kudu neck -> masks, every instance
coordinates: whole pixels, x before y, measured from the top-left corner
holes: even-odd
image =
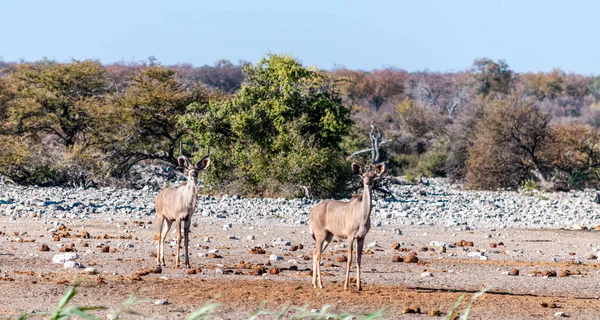
[[[369,217],[371,213],[372,203],[372,186],[368,184],[364,184],[363,186],[363,190],[362,203],[363,208],[362,212],[365,218]]]

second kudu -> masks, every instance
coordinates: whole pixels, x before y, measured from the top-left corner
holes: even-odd
[[[160,191],[155,200],[155,204],[157,217],[157,225],[159,236],[157,254],[157,265],[165,265],[164,254],[164,243],[166,236],[174,221],[176,226],[177,234],[176,266],[180,266],[180,252],[182,236],[181,233],[181,222],[183,222],[185,255],[185,263],[186,267],[190,267],[188,254],[189,234],[192,216],[196,208],[198,191],[197,186],[198,174],[200,170],[208,169],[210,162],[209,154],[193,165],[190,160],[184,156],[180,156],[178,159],[179,166],[188,171],[188,179],[186,183],[177,188],[166,187]],[[163,224],[166,220],[166,228],[163,229]]]
[[[324,200],[311,210],[309,226],[312,236],[316,243],[316,246],[313,257],[313,276],[312,283],[314,288],[323,288],[323,284],[320,269],[321,254],[334,236],[347,240],[348,244],[347,270],[345,279],[344,290],[348,290],[349,276],[352,261],[353,243],[356,238],[357,245],[357,272],[356,283],[358,290],[362,290],[360,274],[360,268],[362,252],[366,234],[367,234],[370,228],[370,217],[372,206],[372,190],[375,180],[379,178],[383,173],[385,169],[384,164],[380,164],[374,165],[374,172],[364,172],[359,164],[353,163],[351,165],[353,172],[361,176],[364,190],[362,194],[354,195],[350,201]]]

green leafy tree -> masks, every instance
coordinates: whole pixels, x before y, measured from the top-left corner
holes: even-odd
[[[181,118],[184,126],[190,129],[195,141],[203,145],[210,145],[214,168],[206,172],[208,184],[220,186],[220,190],[249,194],[276,195],[298,195],[304,186],[315,195],[329,195],[344,188],[349,166],[344,160],[344,155],[340,145],[344,136],[348,134],[351,123],[348,109],[342,105],[335,81],[331,76],[314,68],[303,67],[300,62],[289,56],[270,55],[257,64],[245,66],[245,82],[236,94],[227,99],[206,104],[192,104],[187,115]]]

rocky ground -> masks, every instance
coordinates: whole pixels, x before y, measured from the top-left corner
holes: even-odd
[[[68,285],[79,279],[83,282],[73,303],[83,305],[106,305],[115,313],[131,293],[147,301],[132,308],[145,315],[139,318],[178,319],[211,301],[221,303],[215,317],[221,319],[245,319],[264,301],[268,310],[279,310],[285,305],[315,309],[328,305],[336,312],[370,312],[385,308],[388,318],[424,318],[427,312],[438,309],[445,313],[462,293],[470,294],[486,286],[490,291],[477,301],[471,313],[473,319],[506,319],[551,318],[560,312],[581,319],[594,319],[600,308],[598,301],[600,277],[597,258],[600,247],[600,233],[594,229],[600,224],[600,205],[593,202],[596,192],[591,190],[562,193],[500,191],[496,192],[467,191],[442,179],[432,179],[428,185],[399,185],[392,188],[395,199],[375,198],[372,225],[363,257],[364,291],[341,292],[345,270],[346,243],[334,242],[327,250],[323,267],[326,289],[314,291],[310,285],[310,260],[313,244],[307,226],[310,210],[318,201],[303,199],[246,199],[236,196],[200,196],[190,242],[192,270],[173,268],[175,245],[172,232],[165,247],[168,266],[156,274],[155,261],[154,190],[36,188],[0,184],[0,285],[6,299],[0,299],[0,317],[14,318],[20,313],[52,309]],[[419,314],[406,313],[411,307],[419,307]]]

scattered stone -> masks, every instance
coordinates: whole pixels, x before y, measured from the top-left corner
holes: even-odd
[[[591,253],[588,253],[587,258],[589,260],[596,260],[598,258],[595,254]]]
[[[446,253],[446,247],[444,246],[440,246],[442,247],[438,247],[437,252],[440,253]]]
[[[490,248],[497,248],[498,244],[497,246],[497,243],[491,243],[489,244]]]
[[[462,240],[458,242],[455,242],[454,244],[455,246],[460,247],[473,247],[474,245],[475,244],[471,241]]]
[[[479,257],[484,256],[484,252],[475,251],[473,252],[468,252],[467,255],[469,257]]]
[[[100,252],[105,253],[111,252],[110,251],[110,247],[105,245],[100,247]]]
[[[567,277],[571,275],[571,272],[569,270],[565,269],[564,269],[562,270],[558,273],[559,278],[560,277]]]
[[[63,264],[68,261],[74,261],[79,258],[79,255],[76,253],[66,253],[62,254],[59,254],[54,256],[53,259],[53,263],[58,263]]]
[[[259,265],[255,266],[254,266],[250,272],[250,275],[259,276],[264,275],[262,274],[266,273],[266,269],[262,266]]]
[[[554,317],[568,317],[568,315],[564,312],[556,312],[554,315]]]
[[[403,308],[402,313],[407,314],[419,314],[421,312],[419,307],[417,307],[413,305],[409,306],[411,307],[407,307]]]
[[[399,243],[395,242],[397,243],[393,243],[392,245],[392,249],[397,250],[401,248],[399,247],[401,247]]]
[[[404,258],[403,258],[400,256],[396,255],[392,257],[392,262],[396,263],[400,262],[404,262]]]
[[[419,260],[416,254],[415,253],[411,253],[404,261],[406,263],[417,263]]]
[[[428,315],[433,316],[438,316],[438,317],[442,315],[442,312],[438,309],[433,309],[435,310],[431,310],[427,312]]]
[[[272,275],[276,275],[280,273],[282,271],[279,268],[275,267],[271,268],[270,267],[269,274]]]
[[[74,243],[70,243],[69,245],[63,246],[59,248],[59,252],[77,252],[76,248],[75,247]]]
[[[421,272],[421,277],[433,277],[433,274],[430,272],[423,272],[422,274]]]
[[[282,257],[278,256],[275,254],[271,254],[269,258],[269,260],[274,261],[282,261],[285,259]]]
[[[46,244],[42,244],[39,249],[39,251],[44,252],[50,251],[50,249],[48,245]]]
[[[336,257],[335,261],[339,263],[347,262],[347,257],[345,255],[341,255]]]
[[[261,247],[255,247],[251,249],[250,248],[249,253],[254,254],[264,254],[266,253],[265,249],[264,249]]]
[[[213,259],[223,258],[221,257],[223,256],[219,255],[215,254],[217,253],[212,252],[208,254],[208,258]]]
[[[512,268],[509,273],[510,276],[518,276],[519,274],[519,270],[515,268]]]
[[[557,273],[555,271],[551,270],[545,270],[543,271],[542,271],[541,275],[544,277],[556,277],[557,275]]]
[[[84,272],[87,274],[91,275],[95,275],[99,273],[98,272],[96,268],[92,267],[87,267],[89,268],[85,268]]]
[[[63,268],[68,269],[80,268],[81,266],[78,262],[74,261],[67,261],[63,264]]]
[[[154,302],[155,305],[167,305],[169,304],[168,299],[159,299]]]
[[[289,251],[293,252],[298,250],[299,249],[298,246],[294,245],[295,246],[291,246],[288,248],[288,252]]]

